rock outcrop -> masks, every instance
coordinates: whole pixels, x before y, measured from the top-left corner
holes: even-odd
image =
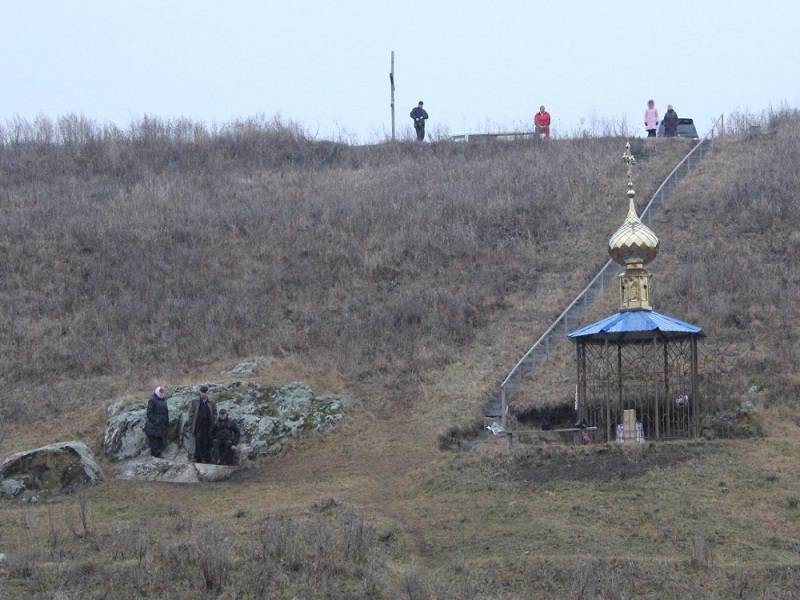
[[[276,388],[253,382],[235,382],[231,383],[208,384],[210,395],[220,408],[226,408],[240,426],[242,435],[239,450],[240,456],[252,458],[278,453],[287,440],[305,431],[325,429],[342,418],[344,409],[351,401],[349,397],[315,396],[309,387],[299,382],[292,382]],[[110,461],[119,462],[147,455],[148,451],[147,441],[143,430],[146,417],[146,403],[136,403],[120,410],[120,402],[117,398],[112,404],[104,437],[104,450]],[[176,462],[188,462],[194,452],[194,439],[187,427],[188,413],[191,400],[199,395],[199,384],[175,389],[167,398],[170,416],[170,423],[166,447],[162,453],[163,458]]]
[[[80,487],[96,483],[101,477],[101,472],[90,449],[82,442],[74,441],[53,444],[32,450],[20,452],[7,457],[0,466],[0,493],[10,497],[14,497],[30,493],[48,495],[72,492]]]

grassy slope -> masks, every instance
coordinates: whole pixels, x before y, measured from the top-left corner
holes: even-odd
[[[763,168],[797,152],[797,124],[785,124],[774,139],[726,139],[676,194],[653,227],[664,245],[656,264],[656,309],[703,325],[711,337],[724,341],[733,364],[730,388],[740,395],[754,382],[767,386],[759,401],[768,438],[682,445],[680,451],[650,447],[624,454],[614,447],[602,456],[571,448],[522,446],[509,453],[498,443],[465,455],[437,451],[437,435],[450,426],[468,427],[478,415],[485,395],[592,273],[576,264],[588,245],[600,248],[595,262],[602,265],[602,243],[624,217],[624,180],[615,166],[616,190],[609,186],[603,201],[567,204],[587,214],[569,213],[581,225],[563,227],[541,243],[558,254],[535,266],[537,285],[508,290],[483,317],[466,344],[447,344],[447,359],[406,356],[419,370],[388,368],[371,377],[359,377],[350,365],[303,359],[299,351],[269,363],[260,374],[267,382],[304,379],[317,391],[350,392],[360,403],[341,429],[297,442],[285,453],[229,482],[195,487],[138,484],[113,480],[114,465],[104,464],[108,481],[88,492],[93,535],[79,539],[66,533],[62,515],[71,500],[26,509],[7,502],[1,508],[0,552],[36,548],[32,578],[5,578],[6,590],[47,591],[60,580],[64,589],[85,589],[102,598],[109,573],[117,570],[117,586],[147,596],[162,584],[151,556],[140,570],[122,560],[98,567],[119,540],[113,532],[154,530],[154,547],[194,543],[221,521],[238,532],[237,578],[259,580],[249,569],[248,545],[267,514],[283,512],[314,521],[352,512],[363,516],[376,531],[371,568],[327,574],[322,568],[306,579],[271,579],[273,597],[291,597],[295,593],[359,597],[730,597],[790,597],[797,594],[800,484],[794,476],[800,451],[792,408],[795,404],[793,301],[799,290],[797,268],[788,261],[776,262],[777,245],[794,250],[796,218],[785,179],[762,177]],[[11,433],[4,442],[7,451],[74,435],[97,442],[102,426],[101,400],[90,395],[90,418],[76,419],[73,406],[64,407],[61,423],[10,424]],[[169,385],[211,378],[239,357],[231,355],[169,375]],[[648,180],[648,157],[639,160],[637,192],[645,198],[675,159],[666,153]],[[552,360],[550,390],[569,381],[572,356],[566,344],[562,361]],[[94,386],[114,379],[114,390],[135,389],[136,381],[113,373],[90,379]],[[175,563],[175,598],[195,571]],[[606,479],[593,472],[607,462],[621,469]],[[345,169],[329,183],[350,190]],[[761,294],[786,299],[777,307],[765,302]],[[506,165],[503,150],[494,150],[493,161]],[[150,555],[166,561],[167,554],[151,548]],[[54,528],[65,535],[64,541],[54,543]],[[754,271],[761,285],[747,285]],[[750,236],[744,252],[741,236]],[[698,255],[713,264],[697,264]],[[238,589],[231,581],[222,590]],[[525,276],[525,264],[514,265]]]

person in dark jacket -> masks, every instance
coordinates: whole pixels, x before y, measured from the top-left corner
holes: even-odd
[[[210,464],[212,460],[211,447],[211,428],[217,418],[217,405],[208,395],[208,386],[202,385],[200,389],[199,397],[192,400],[186,425],[195,439],[194,456],[194,462]]]
[[[145,433],[148,439],[151,455],[160,459],[169,424],[169,415],[168,408],[165,398],[165,391],[163,387],[158,386],[147,403]]]
[[[667,106],[667,111],[662,119],[662,123],[664,130],[664,137],[674,137],[677,135],[678,119],[677,113],[673,110],[673,106],[671,104]]]
[[[419,101],[418,106],[411,110],[410,116],[414,121],[414,125],[418,141],[423,141],[425,136],[425,121],[429,118],[427,113],[423,108],[423,102]]]
[[[240,430],[235,420],[229,418],[226,409],[223,408],[219,410],[219,415],[211,430],[212,440],[212,453],[215,464],[230,464],[232,451],[236,449],[239,443],[240,437]]]

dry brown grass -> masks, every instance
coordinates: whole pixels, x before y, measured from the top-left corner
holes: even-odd
[[[74,497],[26,507],[5,501],[0,510],[0,551],[11,557],[0,577],[0,595],[50,598],[55,591],[87,598],[133,597],[286,598],[537,598],[792,597],[800,594],[800,484],[794,476],[799,455],[794,345],[798,267],[784,255],[795,251],[798,122],[777,114],[768,136],[726,138],[674,195],[652,226],[664,244],[654,267],[656,309],[698,324],[729,350],[730,373],[720,394],[733,405],[756,383],[765,439],[658,445],[627,451],[524,444],[509,452],[498,438],[467,454],[438,451],[438,435],[451,427],[472,428],[488,393],[605,261],[604,242],[625,216],[622,140],[573,140],[534,144],[347,147],[314,144],[266,126],[178,143],[156,122],[145,125],[135,145],[121,136],[79,151],[59,146],[1,147],[0,166],[9,184],[2,193],[8,232],[3,240],[3,412],[11,418],[4,451],[71,437],[100,440],[104,402],[121,393],[146,396],[156,381],[172,384],[217,379],[237,361],[266,355],[259,378],[271,383],[300,378],[320,392],[351,393],[358,403],[340,428],[292,443],[286,452],[223,483],[195,486],[132,483],[114,479],[114,466],[103,462],[107,481],[87,491],[88,535],[73,535],[64,515],[78,515]],[[637,197],[646,198],[688,147],[677,143],[635,144]],[[540,378],[527,383],[521,394],[529,404],[571,397],[572,347],[563,343]],[[617,307],[613,292],[594,309],[598,317]],[[348,549],[370,548],[366,559]]]
[[[310,143],[283,127],[264,125],[203,136],[186,124],[147,120],[126,137],[116,132],[92,132],[86,123],[57,124],[68,132],[80,132],[81,143],[9,143],[0,147],[0,170],[4,179],[3,293],[0,297],[4,345],[0,367],[5,384],[21,402],[8,415],[29,418],[66,409],[77,381],[112,375],[111,386],[79,388],[80,398],[98,402],[129,388],[149,387],[155,378],[169,378],[236,355],[292,356],[332,366],[350,381],[379,382],[391,390],[397,381],[446,365],[453,350],[471,345],[494,316],[507,310],[509,297],[532,298],[528,320],[545,323],[586,280],[603,234],[591,221],[614,222],[620,201],[620,139],[576,139],[555,144],[425,145],[406,144],[359,148]],[[642,192],[652,191],[688,146],[638,144]]]

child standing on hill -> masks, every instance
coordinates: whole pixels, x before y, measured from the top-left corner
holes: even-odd
[[[655,107],[654,100],[650,99],[647,104],[647,108],[644,116],[644,120],[647,133],[647,137],[656,137],[656,132],[659,120],[659,116],[658,111]]]

